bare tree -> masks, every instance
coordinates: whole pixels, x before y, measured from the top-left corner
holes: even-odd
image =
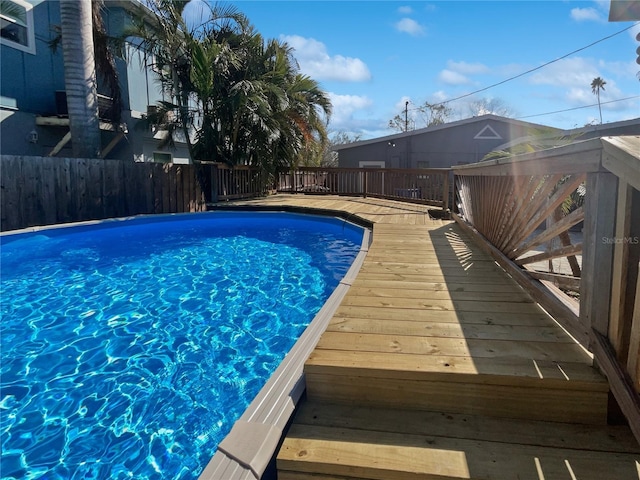
[[[332,150],[334,146],[357,142],[361,139],[361,135],[357,134],[353,135],[345,131],[338,131],[329,136],[329,142],[324,152],[321,166],[328,167],[338,167],[338,153]]]
[[[514,115],[513,109],[503,100],[499,98],[482,98],[469,103],[469,112],[471,116],[478,116],[490,114],[506,117],[513,117]]]
[[[415,129],[419,125],[426,127],[443,124],[450,120],[453,110],[444,103],[433,104],[425,101],[424,103],[407,111],[401,115],[397,115],[392,119],[388,123],[389,128],[402,132]]]

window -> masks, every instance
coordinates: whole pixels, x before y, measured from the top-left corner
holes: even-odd
[[[360,161],[359,164],[359,168],[385,168],[385,162],[383,161]]]
[[[2,44],[21,50],[28,53],[35,54],[35,41],[32,5],[22,0],[2,0],[0,3],[0,40]]]
[[[417,168],[430,168],[430,162],[428,161],[417,161]]]
[[[165,163],[171,163],[172,161],[172,154],[167,152],[163,152],[155,151],[153,153],[153,160],[154,162]]]

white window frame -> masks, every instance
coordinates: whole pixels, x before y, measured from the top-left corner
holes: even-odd
[[[360,161],[359,164],[359,168],[385,168],[385,161]]]
[[[173,155],[171,152],[161,151],[153,151],[152,154],[152,161],[157,163],[168,164],[173,163]],[[156,160],[156,154],[164,156],[169,154],[169,160],[168,162],[160,161]]]
[[[35,28],[33,14],[33,5],[23,0],[7,0],[24,8],[26,12],[26,24],[25,26],[27,30],[27,46],[0,36],[0,43],[9,47],[34,55],[36,54],[35,35]],[[6,21],[12,21],[6,17],[3,17]]]

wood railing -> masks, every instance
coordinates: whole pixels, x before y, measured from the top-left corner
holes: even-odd
[[[235,166],[231,167],[225,164],[210,162],[201,162],[204,173],[210,184],[210,188],[207,193],[207,202],[213,203],[237,199],[248,198],[263,195],[267,192],[268,188],[266,175],[261,168],[248,166]]]
[[[640,440],[640,285],[638,272],[640,260],[640,137],[605,137],[538,152],[453,168],[456,200],[454,219],[484,240],[482,244],[507,271],[560,323],[582,344],[593,353],[595,363],[608,378],[613,394],[636,436]]]
[[[277,192],[298,193],[306,193],[361,196],[370,196],[407,201],[436,206],[446,211],[449,207],[449,169],[401,169],[345,168],[302,167],[292,170],[281,170],[277,171],[276,186]]]

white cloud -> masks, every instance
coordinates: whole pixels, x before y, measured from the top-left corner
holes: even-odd
[[[450,97],[447,93],[441,90],[435,92],[431,95],[431,99],[432,99],[431,103],[440,103],[445,101],[449,99]]]
[[[463,61],[457,62],[450,60],[447,63],[448,69],[455,72],[462,74],[479,74],[486,73],[490,72],[490,68],[485,65],[480,63],[468,63]]]
[[[351,95],[341,95],[330,92],[329,95],[333,106],[343,112],[347,112],[351,113],[357,110],[365,109],[372,106],[373,102],[371,99],[365,96]]]
[[[302,73],[308,75],[317,80],[329,80],[351,82],[365,81],[371,79],[371,74],[366,64],[361,60],[357,58],[347,57],[340,55],[329,55],[325,44],[312,38],[307,38],[296,35],[281,35],[281,39],[285,41],[295,50],[294,55],[298,62]]]
[[[402,6],[398,8],[398,13],[405,14],[403,15],[408,15],[412,13],[413,11],[413,9],[409,6]]]
[[[593,21],[602,22],[606,20],[601,13],[597,9],[590,7],[585,8],[572,8],[570,15],[572,19],[579,22],[586,21]]]
[[[580,57],[574,57],[560,60],[539,70],[530,77],[530,82],[534,84],[543,85],[550,85],[583,88],[590,85],[591,81],[596,77],[601,75],[597,67],[593,64],[591,60]]]
[[[332,104],[331,128],[339,130],[344,129],[355,123],[354,114],[363,111],[368,111],[373,104],[371,99],[365,96],[351,95],[342,95],[330,92],[328,94]]]
[[[440,72],[438,76],[439,80],[446,84],[451,85],[462,85],[471,83],[471,80],[463,74],[447,69],[445,69]]]
[[[425,35],[426,31],[425,27],[421,25],[413,19],[408,18],[404,18],[394,24],[397,30],[403,33],[407,33],[413,36],[421,36]]]

